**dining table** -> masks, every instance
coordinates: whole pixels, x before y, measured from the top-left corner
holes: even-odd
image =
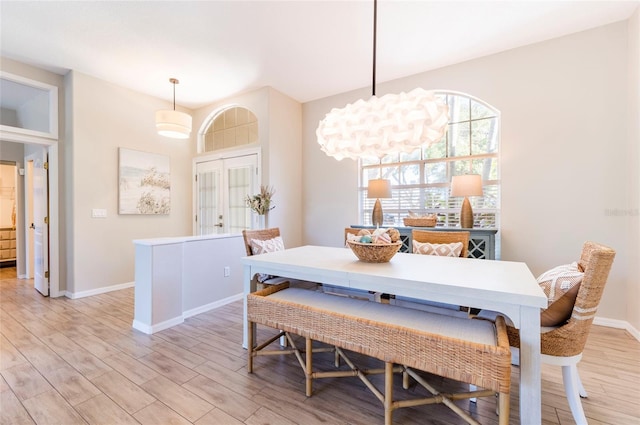
[[[248,330],[246,294],[256,291],[256,281],[253,276],[259,273],[318,283],[346,289],[388,294],[417,300],[473,307],[497,312],[507,317],[520,332],[520,366],[519,398],[520,424],[541,424],[541,368],[540,339],[540,309],[547,307],[547,298],[526,264],[521,262],[396,253],[389,262],[375,263],[360,261],[349,248],[345,248],[307,245],[269,253],[249,256],[242,259],[244,277],[244,316],[243,347],[247,347]]]

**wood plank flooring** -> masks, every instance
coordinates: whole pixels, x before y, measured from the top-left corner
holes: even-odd
[[[10,270],[0,269],[0,424],[208,424],[227,425],[304,424],[383,424],[383,406],[356,377],[315,380],[313,397],[305,398],[303,374],[293,356],[258,357],[253,375],[246,372],[246,351],[241,347],[242,323],[242,303],[238,302],[187,319],[184,324],[148,336],[131,328],[133,316],[133,288],[75,300],[43,297],[34,290],[32,281],[15,279]],[[582,401],[590,425],[638,425],[640,421],[640,344],[625,331],[594,326],[579,367],[589,398]],[[543,365],[543,424],[573,424],[564,393],[560,368]],[[401,409],[394,413],[394,423],[452,425],[466,423],[441,404]],[[483,424],[497,424],[494,399],[483,398],[476,404],[464,401],[456,402]],[[513,367],[511,424],[521,423],[518,413],[518,369]],[[461,384],[436,377],[429,377],[431,382],[445,392],[460,388]],[[376,360],[354,355],[351,359],[361,367],[380,367]],[[319,354],[315,363],[318,367],[332,368],[332,354]],[[382,376],[371,379],[382,389]],[[408,391],[413,394],[425,391],[414,386]],[[261,336],[274,331],[260,328]],[[403,392],[398,379],[397,392]]]

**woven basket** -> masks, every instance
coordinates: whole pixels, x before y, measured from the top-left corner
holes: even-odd
[[[429,216],[427,217],[405,217],[403,220],[405,226],[418,227],[435,227],[437,219],[436,216]]]
[[[389,244],[383,244],[363,243],[352,241],[347,241],[347,243],[358,259],[365,262],[376,263],[380,263],[389,262],[402,245],[401,241]]]

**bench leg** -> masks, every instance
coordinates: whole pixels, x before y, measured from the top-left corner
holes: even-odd
[[[402,383],[403,389],[407,390],[408,388],[409,390],[410,379],[409,375],[406,370],[406,368],[403,368],[402,377],[403,378]]]
[[[248,362],[247,367],[248,373],[253,373],[254,343],[254,335],[255,327],[253,322],[248,322],[247,331],[247,335],[248,339],[247,342],[247,350],[248,348],[247,357]]]
[[[393,411],[392,407],[393,399],[393,363],[389,362],[385,362],[385,388],[384,399],[385,421],[385,425],[392,425],[392,417]]]
[[[309,397],[312,395],[312,382],[313,380],[312,375],[313,371],[312,366],[312,342],[311,338],[307,337],[305,338],[306,344],[306,363],[305,367],[306,389],[306,396]]]
[[[509,393],[499,393],[498,401],[499,407],[499,425],[509,425],[510,405],[510,397]]]

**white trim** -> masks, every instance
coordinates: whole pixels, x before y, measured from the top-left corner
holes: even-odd
[[[243,293],[240,293],[211,303],[183,312],[183,318],[187,318],[218,308],[236,301],[243,300]]]
[[[146,334],[152,334],[172,327],[180,324],[184,322],[184,316],[178,316],[178,317],[150,326],[139,321],[133,319],[132,327],[137,330]]]
[[[595,317],[593,323],[595,325],[603,326],[613,328],[619,329],[623,329],[629,332],[636,340],[640,341],[640,331],[632,326],[629,322],[622,320],[612,319],[600,317]]]
[[[91,290],[84,291],[75,293],[67,291],[65,291],[65,296],[72,299],[77,299],[110,292],[133,287],[135,286],[135,282],[128,282],[126,283],[118,284],[110,286],[98,288]]]
[[[58,118],[59,114],[58,107],[58,87],[39,81],[33,80],[17,75],[0,70],[0,79],[11,81],[15,83],[46,91],[49,93],[49,113],[48,117],[49,131],[39,131],[4,125],[0,125],[0,130],[3,136],[11,135],[21,142],[31,142],[40,143],[47,141],[42,139],[53,139],[48,142],[53,143],[57,142],[58,136]]]

